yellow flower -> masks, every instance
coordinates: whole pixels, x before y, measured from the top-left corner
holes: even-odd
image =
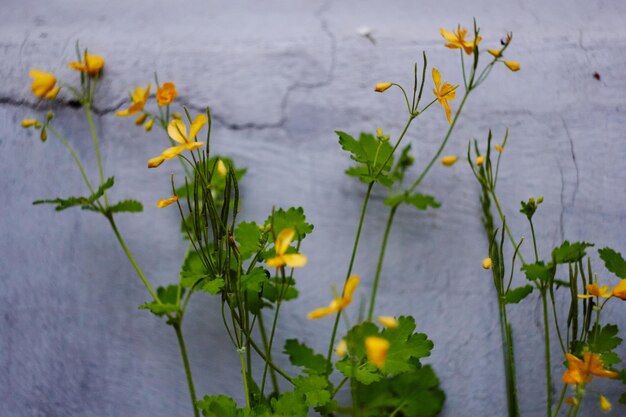
[[[385,135],[383,129],[381,128],[376,128],[376,136],[379,140],[383,141],[387,141],[390,139],[390,135]]]
[[[286,228],[281,231],[276,238],[274,245],[276,254],[274,258],[269,259],[265,262],[268,266],[278,268],[286,265],[293,268],[306,266],[307,260],[306,256],[297,253],[289,254],[286,253],[289,246],[293,240],[295,235],[295,230],[292,228]]]
[[[389,341],[383,338],[375,336],[370,336],[365,339],[365,345],[368,361],[373,364],[378,368],[382,368],[384,365],[390,345]]]
[[[344,288],[343,296],[333,299],[331,303],[326,307],[316,309],[307,314],[307,318],[311,320],[317,319],[340,311],[347,307],[351,303],[354,292],[360,280],[359,276],[353,275],[348,278]]]
[[[378,92],[383,92],[390,88],[392,85],[392,83],[388,82],[385,82],[381,83],[377,83],[375,86],[375,91]]]
[[[437,69],[433,67],[432,71],[432,75],[435,86],[433,91],[440,105],[444,108],[448,122],[451,123],[451,117],[452,113],[448,101],[454,101],[456,93],[454,86],[448,83],[441,84],[441,77],[440,73]]]
[[[515,61],[503,61],[504,65],[512,71],[514,72],[519,71],[521,67],[519,63]]]
[[[613,296],[608,286],[599,287],[597,283],[593,283],[591,284],[586,284],[585,288],[588,294],[579,294],[576,296],[580,299],[586,299],[594,297],[598,297],[609,298]]]
[[[501,153],[504,151],[504,147],[498,144],[496,144],[495,147],[496,150]]]
[[[603,395],[600,395],[599,404],[602,411],[606,412],[610,412],[612,408],[612,406],[608,399]]]
[[[173,196],[167,199],[159,199],[156,204],[157,208],[163,208],[168,206],[178,201],[178,197],[177,196]]]
[[[476,165],[480,166],[484,163],[485,157],[481,155],[477,157],[475,162],[476,164]]]
[[[442,165],[449,167],[455,164],[458,160],[458,156],[452,155],[448,155],[450,156],[444,156],[441,160]]]
[[[612,295],[623,300],[626,300],[626,279],[622,279],[619,284],[614,287],[612,291]]]
[[[336,346],[334,350],[336,355],[339,357],[344,357],[348,352],[348,347],[345,339],[341,339]]]
[[[200,113],[191,124],[189,135],[187,135],[187,128],[184,122],[180,120],[172,120],[168,126],[167,131],[171,139],[181,144],[179,145],[168,148],[162,152],[160,156],[150,159],[148,163],[148,168],[153,168],[157,167],[165,161],[175,157],[185,150],[191,151],[204,145],[204,143],[195,141],[195,138],[200,129],[206,124],[208,120],[206,116]]]
[[[97,76],[101,71],[103,67],[105,62],[103,57],[86,53],[84,55],[84,61],[72,62],[68,63],[68,67],[75,70],[86,73],[91,76]]]
[[[41,98],[45,98],[50,100],[56,97],[61,87],[55,87],[56,81],[57,81],[55,75],[42,71],[35,69],[30,69],[29,76],[33,79],[31,87],[32,91],[34,95]]]
[[[497,58],[501,57],[501,50],[493,49],[488,49],[488,52],[492,55]]]
[[[397,328],[399,326],[399,322],[398,321],[395,317],[391,316],[378,316],[377,319],[378,322],[385,327],[391,329]]]
[[[491,269],[492,265],[492,261],[490,257],[486,257],[482,262],[482,267],[485,269]]]
[[[133,115],[143,110],[148,100],[150,92],[151,86],[149,82],[145,90],[143,87],[136,87],[131,97],[132,102],[129,108],[124,110],[119,111],[114,114],[121,117]]]
[[[34,126],[37,122],[37,120],[35,119],[23,119],[21,122],[21,126],[24,128],[28,128]]]
[[[217,162],[216,167],[217,172],[221,177],[225,177],[227,175],[228,171],[227,167],[221,159],[220,158]]]
[[[161,86],[157,88],[156,97],[157,102],[160,108],[167,105],[174,101],[177,96],[177,91],[174,83],[170,82],[166,82]]]
[[[605,369],[599,355],[591,352],[585,352],[582,360],[575,356],[569,353],[566,353],[566,357],[568,364],[568,370],[563,374],[562,381],[566,384],[583,384],[591,382],[593,376],[608,378],[615,378],[620,374]]]
[[[144,130],[147,132],[151,131],[152,128],[154,124],[154,119],[152,118],[148,120],[144,126]]]
[[[473,52],[475,43],[477,45],[481,41],[482,37],[478,36],[474,41],[466,40],[465,38],[467,34],[467,29],[459,26],[456,32],[452,32],[444,29],[440,29],[440,32],[444,39],[449,42],[445,46],[449,48],[454,49],[462,48],[466,54],[471,55]]]

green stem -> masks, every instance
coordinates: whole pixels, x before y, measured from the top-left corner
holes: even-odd
[[[150,284],[142,271],[138,265],[132,253],[126,244],[121,235],[117,227],[112,215],[107,217],[118,240],[129,260],[133,266],[136,272],[154,299],[157,303],[162,304],[158,296]]]
[[[505,218],[501,207],[498,199],[495,193],[491,190],[492,199],[496,207],[500,218],[503,223],[508,237],[514,247],[518,246],[508,226],[504,221]],[[518,256],[523,265],[526,265],[526,263],[521,252],[518,252]]]
[[[283,282],[283,286],[276,303],[276,307],[271,329],[270,336],[267,348],[267,352],[271,352],[272,347],[280,309],[282,302],[282,298],[284,291],[285,285],[290,285],[285,283],[285,279],[284,266],[281,270]],[[263,374],[261,388],[261,395],[264,395],[264,391],[269,363],[266,361]]]
[[[293,379],[283,370],[275,364],[267,357],[256,343],[250,337],[250,343],[252,347],[263,360],[273,369],[286,380],[292,384],[293,384]]]
[[[243,380],[244,390],[246,398],[246,409],[250,409],[251,406],[250,401],[250,396],[248,384],[248,379],[246,371],[245,360],[244,355],[244,349],[240,348],[239,351],[240,361]]]
[[[511,328],[507,318],[506,309],[506,305],[501,301],[499,301],[500,324],[502,335],[502,343],[506,385],[507,387],[508,411],[509,417],[520,417],[519,408],[517,396],[514,356],[512,340]]]
[[[553,401],[552,394],[551,361],[550,340],[550,336],[548,316],[548,311],[547,298],[545,289],[541,291],[541,296],[543,309],[544,331],[545,356],[546,376],[547,405],[547,416],[550,416],[552,411],[552,405]]]
[[[532,218],[529,218],[529,220],[532,236],[534,251],[535,257],[535,261],[538,262],[539,262],[537,246],[536,239],[533,222],[532,223]]]
[[[57,131],[48,125],[47,130],[53,133],[64,145],[69,151],[77,166],[80,171],[82,177],[91,194],[94,194],[94,190],[87,176],[83,166],[81,162],[76,153],[69,143],[66,138]]]
[[[104,184],[104,177],[102,161],[100,152],[99,147],[98,140],[92,113],[89,103],[85,107],[91,135],[95,150],[97,159],[100,182],[101,185]],[[108,203],[106,190],[103,195],[105,204],[105,207],[108,207]]]
[[[374,182],[370,182],[368,186],[362,207],[359,222],[349,265],[345,280],[346,282],[351,275],[357,250],[364,221],[364,219]],[[332,354],[341,313],[341,311],[337,312],[333,328],[327,355],[327,362],[331,363]]]
[[[398,206],[396,205],[391,208],[388,220],[386,226],[384,234],[380,252],[377,266],[376,273],[373,284],[371,297],[370,301],[367,321],[372,321],[373,314],[375,306],[376,297],[383,264],[389,235]]]
[[[268,363],[272,363],[271,350],[269,347],[268,339],[263,318],[262,312],[259,312],[258,316],[260,334],[261,334],[263,345],[267,359],[268,359]],[[279,391],[278,383],[275,369],[272,366],[270,369],[270,375],[274,392],[278,393]]]
[[[199,413],[196,404],[196,397],[192,374],[188,358],[185,344],[182,332],[180,323],[175,323],[177,324],[173,324],[177,337],[184,366],[187,379],[191,402],[194,413],[194,417],[199,417]]]
[[[412,192],[422,181],[434,164],[438,159],[443,151],[448,141],[460,115],[464,106],[469,95],[472,90],[467,88],[458,109],[448,130],[445,137],[437,151],[433,157],[425,168],[419,176],[414,182],[408,190],[408,193]]]
[[[560,410],[562,404],[564,400],[567,389],[567,384],[563,384],[563,388],[560,395],[559,400],[556,407],[555,411],[553,415],[555,417],[557,417]]]

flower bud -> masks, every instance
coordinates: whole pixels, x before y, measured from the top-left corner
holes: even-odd
[[[347,354],[348,350],[347,344],[345,340],[346,339],[341,339],[337,344],[335,348],[335,354],[339,357],[343,357]]]
[[[135,119],[135,124],[138,126],[143,124],[147,118],[147,114],[145,113],[144,113],[140,115]]]
[[[173,113],[172,114],[172,118],[176,120],[180,120],[182,119],[182,115],[180,113],[176,112],[175,112]]]
[[[538,206],[540,204],[544,201],[544,197],[543,196],[539,196],[541,197],[538,197],[537,202]]]
[[[398,320],[394,317],[390,316],[378,316],[377,319],[378,322],[385,327],[391,329],[398,328],[399,324]]]
[[[375,91],[378,92],[383,92],[390,88],[392,85],[392,83],[388,82],[382,82],[384,83],[379,83],[375,85]]]
[[[493,49],[488,49],[488,52],[493,56],[497,58],[499,58],[501,55],[501,50]]]
[[[504,65],[512,71],[514,72],[519,71],[521,67],[519,63],[515,61],[503,61]]]
[[[612,408],[611,404],[607,398],[603,395],[600,395],[599,404],[601,409],[605,412],[610,412]]]
[[[147,132],[151,131],[154,124],[154,119],[152,118],[148,120],[144,126],[144,130]]]
[[[444,156],[441,160],[442,165],[449,167],[455,164],[458,160],[458,156],[452,155],[447,155],[449,156]]]
[[[492,261],[490,257],[486,257],[482,262],[482,267],[487,270],[487,269],[491,269],[492,265]]]
[[[498,144],[496,144],[495,147],[496,150],[501,153],[504,151],[504,147]]]
[[[481,155],[482,156],[478,156],[475,161],[476,165],[480,166],[483,165],[485,158],[485,157]]]
[[[41,141],[44,142],[47,140],[47,133],[45,128],[41,130],[40,137]]]
[[[46,117],[47,117],[47,121],[51,121],[54,117],[54,113],[52,111],[48,111]]]
[[[23,119],[21,122],[21,126],[24,128],[29,128],[33,126],[37,123],[37,120],[35,119]]]

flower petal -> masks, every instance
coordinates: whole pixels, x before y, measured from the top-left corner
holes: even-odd
[[[153,158],[148,161],[148,167],[151,168],[155,168],[162,164],[165,160],[166,159],[161,156],[158,156]]]
[[[441,82],[441,75],[438,69],[434,67],[432,69],[432,74],[433,80],[437,90],[439,90],[439,89]],[[437,96],[440,94],[436,93]]]
[[[282,256],[280,255],[273,258],[266,260],[266,264],[270,267],[274,268],[278,268],[283,266],[286,264],[285,263]]]
[[[176,146],[170,147],[163,151],[161,155],[164,159],[164,160],[168,160],[174,158],[186,149],[185,145],[178,145],[180,146]]]
[[[281,255],[285,254],[287,249],[289,245],[293,240],[295,235],[295,230],[292,228],[285,228],[280,232],[276,238],[275,243],[275,250],[277,255]]]
[[[197,134],[208,121],[208,120],[207,116],[203,114],[199,114],[192,123],[190,127],[190,133],[188,139],[188,141],[193,141]]]
[[[175,141],[182,144],[187,142],[187,129],[185,124],[182,120],[174,119],[168,124],[167,131],[170,138]]]
[[[286,265],[293,268],[305,266],[307,262],[307,258],[305,255],[294,253],[296,254],[288,254],[282,255],[283,260]]]

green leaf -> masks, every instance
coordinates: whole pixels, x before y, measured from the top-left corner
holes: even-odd
[[[136,200],[129,199],[123,200],[109,207],[109,211],[113,213],[124,212],[135,212],[135,213],[143,211],[143,207],[142,203]]]
[[[236,402],[230,397],[223,395],[214,395],[210,396],[206,395],[203,399],[196,402],[196,407],[201,410],[204,417],[237,417],[240,415],[238,411]]]
[[[591,338],[596,341],[591,344],[590,348],[592,352],[603,354],[611,351],[621,344],[622,339],[616,336],[618,333],[618,325],[608,324],[603,327],[598,328],[598,325],[595,325],[590,332],[591,335],[598,335]]]
[[[610,352],[606,353],[603,353],[601,357],[602,362],[605,367],[609,367],[609,368],[621,362],[621,358],[614,352]]]
[[[353,365],[353,363],[349,357],[346,357],[336,363],[335,366],[339,372],[341,372],[344,376],[355,379],[362,384],[367,385],[382,380],[382,375],[374,365],[367,363],[360,365]]]
[[[293,228],[296,232],[296,238],[304,239],[305,236],[313,231],[314,226],[311,224],[306,222],[306,217],[304,213],[304,210],[301,206],[296,208],[292,207],[286,210],[282,209],[275,210],[273,214],[268,217],[264,224],[266,226],[273,225],[273,234],[278,235],[284,228]]]
[[[329,365],[323,355],[317,354],[309,347],[295,339],[289,339],[285,341],[284,352],[288,356],[292,365],[305,368],[305,372],[315,374],[327,374],[329,370]]]
[[[274,410],[274,417],[307,417],[308,412],[308,408],[304,403],[304,397],[302,394],[294,392],[285,392],[277,398],[272,398],[271,403],[272,407]]]
[[[414,372],[403,374],[392,381],[392,388],[405,405],[401,408],[406,416],[423,417],[432,417],[438,415],[442,408],[445,400],[445,394],[439,387],[439,381],[433,370],[430,366],[424,366]]]
[[[523,265],[520,269],[525,272],[526,278],[531,281],[539,280],[545,282],[550,281],[554,275],[555,271],[551,264],[546,265],[541,261],[536,263]]]
[[[178,285],[169,285],[166,287],[157,287],[157,295],[161,303],[157,303],[156,300],[142,304],[137,308],[141,309],[145,309],[160,317],[168,313],[175,313],[179,311],[179,307],[177,304]],[[180,295],[182,299],[184,292],[184,288],[181,288],[181,293]]]
[[[212,295],[217,295],[221,291],[224,286],[225,282],[222,278],[214,278],[216,279],[208,280],[208,279],[202,284],[201,289],[206,292],[210,293]]]
[[[428,340],[426,335],[422,333],[413,333],[416,327],[414,318],[409,316],[400,316],[398,319],[399,327],[392,329],[385,329],[380,336],[390,341],[390,346],[382,372],[394,375],[414,370],[415,368],[412,358],[418,359],[429,356],[433,347],[432,341]]]
[[[577,262],[583,258],[586,254],[586,249],[595,245],[587,242],[575,242],[571,243],[568,241],[564,241],[560,247],[554,248],[552,254],[553,262],[557,264],[562,264],[566,263]]]
[[[305,405],[314,407],[326,405],[331,399],[331,395],[329,383],[325,376],[318,375],[310,375],[305,377],[301,376],[294,379],[294,383],[296,387],[295,391],[303,395],[305,399]]]
[[[208,278],[209,272],[203,262],[201,255],[191,246],[189,247],[182,265],[180,274],[182,287],[191,288],[195,286],[196,290],[200,281]]]
[[[361,133],[358,140],[344,132],[336,131],[339,137],[339,142],[343,150],[349,152],[351,159],[360,164],[355,167],[350,168],[345,172],[349,175],[358,177],[364,182],[368,183],[377,181],[386,186],[392,185],[393,179],[387,175],[393,165],[393,146],[387,141],[381,141],[373,135],[365,133]]]
[[[384,202],[385,205],[393,207],[403,203],[413,206],[419,210],[427,210],[429,207],[434,208],[438,208],[442,205],[432,196],[426,195],[419,193],[415,193],[413,194],[401,194],[388,197]]]
[[[532,285],[529,284],[524,286],[509,290],[506,294],[505,299],[505,304],[516,304],[518,303],[532,293],[533,289]]]
[[[249,274],[245,274],[241,276],[241,282],[240,280],[242,290],[245,290],[257,293],[261,292],[263,287],[264,283],[268,281],[268,275],[264,268],[258,267],[251,270]]]
[[[34,201],[32,205],[49,204],[56,204],[55,211],[61,211],[74,206],[80,206],[84,209],[95,211],[100,211],[93,203],[101,197],[103,196],[105,191],[114,185],[114,177],[110,177],[91,195],[88,197],[69,197],[64,199],[60,198]]]
[[[600,257],[604,262],[606,269],[613,273],[620,278],[626,278],[626,261],[620,253],[608,247],[606,247],[598,250]]]
[[[258,225],[254,222],[240,222],[237,226],[234,233],[234,237],[239,246],[239,250],[242,260],[246,260],[255,255],[258,251],[262,249],[261,240],[262,233]]]

